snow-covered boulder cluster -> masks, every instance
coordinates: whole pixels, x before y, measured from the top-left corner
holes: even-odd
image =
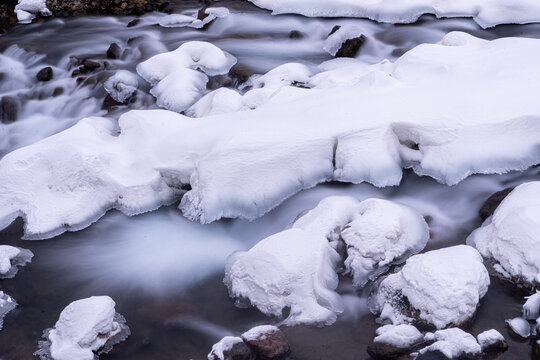
[[[313,17],[351,17],[368,18],[376,21],[390,23],[414,23],[422,14],[433,14],[439,18],[448,17],[472,17],[483,28],[495,26],[499,24],[507,24],[540,22],[540,4],[534,0],[513,0],[511,5],[504,1],[498,0],[474,0],[466,1],[444,0],[381,0],[377,1],[367,0],[320,0],[315,3],[310,0],[249,0],[260,7],[272,10],[274,14],[293,13]]]
[[[225,282],[229,288],[231,296],[246,299],[265,314],[280,317],[284,309],[289,308],[290,313],[283,323],[289,325],[302,323],[331,324],[343,309],[341,298],[335,291],[338,284],[337,274],[343,261],[348,272],[352,274],[356,285],[361,286],[388,270],[389,265],[402,261],[409,255],[421,251],[425,246],[429,237],[428,226],[420,215],[405,206],[379,199],[368,199],[360,202],[350,197],[329,197],[324,199],[313,209],[298,219],[291,228],[264,239],[247,252],[232,255],[227,268]]]
[[[205,223],[224,218],[256,219],[297,192],[326,181],[369,182],[377,186],[398,185],[404,168],[412,168],[417,174],[428,175],[447,184],[455,184],[473,173],[497,173],[524,169],[539,162],[540,104],[533,96],[540,91],[540,68],[531,60],[540,55],[540,39],[506,38],[490,41],[482,40],[463,33],[452,32],[438,44],[423,44],[411,50],[396,61],[370,65],[354,60],[325,63],[304,86],[283,85],[253,111],[239,111],[193,119],[168,111],[131,111],[121,116],[118,126],[109,119],[88,117],[71,128],[27,147],[13,151],[0,160],[0,227],[4,227],[18,216],[24,216],[26,238],[42,238],[88,226],[113,207],[131,215],[148,211],[182,198],[179,208],[187,218]],[[138,73],[154,85],[154,92],[163,104],[188,106],[202,95],[198,89],[205,86],[207,75],[225,72],[234,61],[212,44],[184,43],[178,50],[156,56],[139,65]],[[497,108],[487,105],[497,103]]]
[[[13,278],[16,274],[18,270],[18,267],[24,266],[32,260],[33,254],[30,250],[20,248],[6,245],[0,245],[0,279],[6,279]]]
[[[68,305],[61,313],[59,319],[53,328],[45,330],[43,336],[45,340],[39,342],[39,350],[34,353],[43,360],[96,360],[95,355],[105,353],[111,350],[114,345],[124,340],[130,335],[130,331],[125,323],[125,319],[115,311],[115,303],[109,296],[92,296],[92,297],[75,301]]]
[[[516,187],[499,205],[492,216],[488,218],[480,228],[476,230],[468,237],[467,242],[478,250],[491,264],[497,275],[520,285],[528,287],[537,287],[540,283],[540,182],[529,182]]]
[[[177,49],[173,51],[156,55],[137,66],[137,73],[153,86],[150,92],[156,97],[158,105],[170,110],[180,112],[186,110],[198,100],[205,93],[208,75],[226,74],[237,61],[234,57],[210,43],[198,41],[191,41],[183,44]]]
[[[46,0],[19,0],[15,8],[15,12],[17,16],[19,22],[24,23],[29,23],[35,18],[36,14],[40,14],[44,16],[50,16],[51,14],[50,10],[46,7]]]
[[[405,323],[417,323],[441,329],[454,325],[459,325],[470,319],[474,314],[482,297],[486,294],[490,281],[487,270],[484,266],[481,256],[474,248],[464,245],[460,245],[436,250],[410,257],[400,271],[385,278],[381,283],[376,293],[371,299],[371,304],[374,311],[380,314],[380,321],[396,324]]]

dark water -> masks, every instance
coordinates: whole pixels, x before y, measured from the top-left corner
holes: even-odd
[[[432,236],[428,249],[464,243],[467,235],[480,224],[476,214],[483,201],[493,192],[531,180],[540,180],[538,168],[520,173],[472,177],[452,188],[409,173],[400,187],[378,189],[368,185],[326,184],[297,195],[257,221],[224,221],[204,226],[184,220],[173,207],[133,218],[112,212],[88,229],[44,241],[21,241],[22,223],[18,221],[0,233],[0,243],[31,249],[35,255],[32,264],[20,270],[16,278],[0,282],[0,288],[18,301],[20,307],[7,315],[0,336],[0,360],[31,359],[42,331],[55,323],[62,309],[72,301],[94,295],[109,295],[117,302],[117,311],[126,317],[133,334],[101,359],[204,359],[214,343],[224,336],[238,334],[253,326],[273,321],[254,310],[236,308],[221,281],[226,257],[235,251],[247,249],[261,239],[283,229],[302,211],[314,207],[319,200],[328,195],[352,195],[361,199],[373,196],[400,201],[431,217]],[[294,61],[314,65],[331,58],[322,48],[327,35],[336,23],[362,26],[368,39],[357,58],[368,63],[391,59],[420,43],[437,41],[449,31],[460,30],[489,39],[507,36],[540,37],[540,25],[502,26],[484,31],[471,21],[457,19],[438,21],[426,16],[416,24],[396,26],[352,19],[309,19],[297,16],[275,17],[242,1],[215,2],[230,8],[233,14],[212,24],[207,30],[164,28],[155,25],[164,14],[147,14],[136,27],[125,27],[134,18],[90,17],[62,20],[55,19],[15,28],[0,38],[0,67],[10,59],[22,65],[20,72],[14,71],[11,81],[0,82],[0,95],[15,96],[21,103],[20,119],[12,125],[0,125],[0,152],[6,153],[68,127],[85,115],[108,115],[113,117],[132,108],[153,108],[156,104],[143,85],[136,102],[110,110],[101,108],[106,95],[101,83],[117,69],[134,70],[136,64],[157,53],[174,49],[187,40],[209,41],[236,56],[239,63],[260,74],[284,63]],[[334,325],[324,328],[301,326],[283,329],[291,344],[290,359],[367,359],[366,346],[372,341],[377,325],[365,305],[365,295],[347,297],[347,310]],[[495,327],[509,340],[510,350],[499,359],[536,359],[531,344],[511,339],[503,320],[520,315],[524,292],[492,278],[492,284],[468,330],[475,334]],[[107,67],[78,81],[70,75],[74,68],[70,57],[89,58],[108,63]],[[38,69],[52,65],[57,75],[51,83],[39,84],[33,78]],[[104,55],[111,42],[117,42],[125,51],[121,60],[106,60]],[[187,7],[196,9],[198,2],[190,1],[178,6],[179,11]],[[288,37],[292,29],[305,34],[299,40]],[[64,96],[52,97],[52,89],[64,87]],[[351,296],[351,290],[345,282],[341,288]]]

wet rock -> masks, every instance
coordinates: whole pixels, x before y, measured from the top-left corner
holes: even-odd
[[[479,215],[482,221],[486,220],[486,219],[492,215],[496,209],[500,204],[510,193],[515,187],[509,187],[497,192],[493,194],[486,200],[482,206],[479,211]]]
[[[292,30],[291,32],[290,30],[289,37],[291,39],[302,39],[304,36],[305,35],[301,32],[297,30]]]
[[[235,337],[227,336],[214,345],[208,357],[209,360],[255,360],[255,356],[249,346],[239,337]]]
[[[53,69],[50,67],[45,67],[38,72],[36,76],[37,80],[40,81],[44,82],[49,81],[53,78]]]
[[[18,0],[2,0],[0,3],[0,34],[4,32],[11,27],[17,23],[17,17],[15,14],[14,10]]]
[[[62,95],[64,93],[64,89],[61,87],[56,87],[53,91],[52,96],[55,97]]]
[[[252,69],[245,65],[240,64],[236,64],[230,69],[229,74],[230,78],[236,83],[236,85],[242,84],[246,82],[255,72]]]
[[[141,20],[137,18],[138,19],[134,19],[130,21],[127,25],[128,29],[130,27],[133,27],[140,23]]]
[[[335,25],[332,29],[328,35],[329,36],[330,36],[337,32],[341,27],[340,25]]]
[[[361,36],[349,39],[342,43],[340,48],[337,52],[335,56],[338,57],[355,57],[363,44],[364,44],[367,38],[363,35],[359,35]]]
[[[262,326],[258,326],[242,334],[242,338],[250,347],[257,357],[257,359],[268,360],[280,359],[289,352],[290,347],[288,342],[283,333],[276,326],[264,325]]]
[[[3,123],[11,123],[17,120],[19,107],[18,100],[10,96],[4,96],[0,101],[0,121]]]
[[[108,49],[106,53],[107,57],[110,59],[116,59],[120,58],[122,53],[122,49],[120,47],[117,43],[112,43]]]
[[[149,11],[157,10],[164,1],[160,0],[46,0],[47,8],[52,12],[54,16],[67,17],[71,16],[88,15],[139,15]]]

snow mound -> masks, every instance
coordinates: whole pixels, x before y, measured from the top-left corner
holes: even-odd
[[[439,330],[434,333],[428,333],[424,336],[426,341],[435,341],[434,343],[420,350],[419,353],[422,354],[431,351],[439,351],[445,355],[449,359],[457,359],[462,357],[460,356],[475,356],[480,357],[481,353],[481,347],[472,335],[458,328],[451,328],[443,330]]]
[[[24,266],[32,260],[33,254],[30,250],[15,247],[6,245],[0,245],[0,279],[7,279],[12,278],[16,275],[19,266]]]
[[[3,319],[6,315],[8,313],[17,307],[17,303],[16,302],[13,298],[6,294],[2,291],[0,291],[0,330],[2,329],[3,325]]]
[[[265,335],[266,334],[276,332],[280,332],[280,329],[278,327],[271,325],[261,325],[253,328],[243,333],[242,336],[243,339],[248,342],[257,340],[264,339]]]
[[[341,26],[333,33],[329,35],[324,44],[323,47],[324,50],[333,56],[337,56],[336,55],[345,41],[352,39],[357,38],[362,36],[365,29],[360,26],[348,24]]]
[[[534,0],[515,0],[510,4],[500,0],[472,0],[466,1],[444,0],[416,0],[412,1],[400,0],[320,0],[315,3],[310,0],[249,0],[259,7],[271,10],[276,14],[290,13],[313,17],[351,17],[366,18],[380,22],[391,23],[414,23],[422,14],[433,14],[439,18],[452,17],[472,17],[478,24],[484,28],[495,26],[499,24],[517,24],[540,22],[540,4]]]
[[[439,329],[454,325],[459,325],[473,316],[481,298],[486,294],[490,282],[488,273],[482,262],[481,256],[474,248],[464,245],[459,245],[413,256],[409,258],[403,268],[398,272],[389,276],[382,281],[377,291],[370,300],[373,310],[380,314],[380,320],[389,321],[395,324],[417,322],[430,324]]]
[[[226,360],[226,354],[232,350],[235,345],[239,344],[243,344],[244,342],[241,337],[226,336],[217,343],[213,345],[212,349],[208,356],[208,360]]]
[[[416,345],[423,342],[425,336],[415,327],[408,324],[401,324],[399,325],[384,325],[376,330],[377,336],[373,339],[374,343],[379,343],[389,345],[398,348],[411,348]]]
[[[130,215],[152,210],[181,198],[180,209],[187,218],[207,223],[223,218],[257,219],[297,192],[327,181],[368,182],[380,187],[400,184],[403,168],[411,168],[420,175],[428,175],[446,184],[455,184],[474,173],[502,173],[512,170],[521,170],[540,162],[540,104],[533,94],[540,92],[540,68],[531,60],[540,56],[540,39],[513,38],[485,41],[464,33],[452,32],[438,44],[419,45],[395,61],[371,65],[354,61],[335,63],[309,78],[309,83],[301,86],[285,85],[276,90],[257,88],[249,91],[272,91],[272,95],[255,104],[255,110],[230,112],[194,119],[166,111],[132,111],[120,116],[118,127],[108,119],[88,117],[69,129],[29,146],[10,153],[0,160],[0,227],[4,227],[19,215],[26,219],[26,238],[42,238],[87,226],[113,207]],[[137,71],[156,88],[162,80],[174,87],[189,86],[198,89],[198,79],[208,75],[226,72],[234,61],[219,49],[207,43],[191,42],[172,52],[158,55],[140,64]],[[179,95],[160,84],[160,100],[183,109],[204,94],[188,91]],[[188,81],[168,79],[169,75],[182,70],[195,73]]]
[[[479,345],[480,345],[482,350],[486,349],[490,347],[498,344],[505,343],[505,341],[504,337],[501,333],[494,329],[491,329],[478,334],[477,338]]]
[[[104,87],[108,94],[116,101],[122,103],[126,102],[137,90],[138,86],[138,79],[136,75],[128,71],[124,70],[119,70],[104,83]]]
[[[115,312],[115,303],[109,296],[92,296],[92,297],[75,301],[68,305],[62,312],[54,328],[45,330],[43,336],[45,340],[39,342],[39,349],[35,354],[43,360],[94,360],[96,351],[99,354],[109,352],[114,345],[124,340],[131,334],[123,317]]]
[[[46,0],[19,0],[15,8],[15,12],[20,23],[30,23],[36,16],[36,14],[40,14],[44,16],[51,16],[52,14],[46,6]]]
[[[361,286],[383,272],[395,261],[423,249],[429,237],[429,230],[423,218],[406,207],[385,200],[369,199],[360,202],[350,197],[326,197],[314,208],[298,219],[291,228],[264,239],[247,252],[236,254],[230,259],[225,279],[232,297],[247,299],[266,315],[281,316],[284,309],[290,308],[290,313],[283,323],[289,325],[303,323],[328,325],[334,322],[343,309],[342,299],[334,291],[338,283],[337,272],[342,260],[339,250],[347,246],[348,255],[345,264],[354,277],[356,285]]]
[[[191,41],[183,44],[177,49],[173,51],[156,55],[138,65],[137,70],[140,76],[150,83],[153,87],[150,92],[156,97],[158,105],[170,110],[180,112],[186,110],[204,95],[208,79],[207,75],[217,75],[227,73],[236,62],[235,58],[212,44],[200,41]]]
[[[212,7],[204,10],[205,15],[203,19],[184,14],[171,14],[164,17],[160,19],[159,24],[160,26],[169,28],[184,27],[189,27],[197,29],[201,29],[208,24],[218,18],[223,18],[229,16],[229,9],[222,7]]]
[[[506,320],[506,323],[514,333],[518,335],[523,338],[528,338],[531,334],[531,326],[528,321],[523,318],[518,317],[516,318]]]
[[[540,282],[540,182],[530,182],[518,186],[505,198],[497,208],[492,216],[485,221],[482,226],[474,231],[467,239],[467,243],[476,247],[481,254],[493,264],[493,269],[503,278],[528,286],[537,286]]]

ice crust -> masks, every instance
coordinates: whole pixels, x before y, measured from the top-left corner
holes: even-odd
[[[540,282],[540,182],[530,182],[518,186],[505,198],[497,208],[492,216],[486,220],[482,226],[474,231],[467,239],[467,243],[477,248],[483,257],[494,263],[493,269],[503,278],[530,286],[537,286]]]
[[[328,325],[334,322],[343,309],[342,298],[335,292],[338,282],[337,273],[343,260],[339,250],[347,245],[348,253],[345,265],[354,276],[356,286],[361,286],[383,272],[387,266],[409,254],[422,250],[426,244],[429,236],[428,227],[422,217],[406,207],[386,200],[368,199],[360,202],[350,197],[326,197],[314,208],[297,220],[291,228],[264,239],[248,251],[233,255],[228,264],[225,280],[231,296],[247,300],[265,314],[279,317],[287,307],[291,311],[282,324],[293,325],[302,323]]]
[[[472,355],[480,357],[481,353],[481,347],[472,335],[458,328],[448,328],[450,329],[439,330],[434,333],[428,333],[424,336],[426,341],[435,341],[434,343],[420,350],[419,353],[424,353],[427,351],[432,351],[437,350],[441,352],[449,359],[458,359],[460,356],[465,355],[471,356]]]
[[[35,354],[43,360],[96,360],[95,353],[105,353],[111,350],[113,345],[124,340],[131,334],[123,317],[115,312],[115,303],[109,296],[92,296],[92,297],[75,301],[68,305],[62,312],[54,328],[45,330],[43,336],[46,340],[39,342],[39,349]]]
[[[2,291],[0,289],[0,330],[2,330],[3,324],[3,320],[4,318],[9,312],[17,307],[17,302],[11,297]]]
[[[473,316],[479,304],[480,299],[486,294],[490,282],[488,273],[483,264],[481,256],[474,248],[464,245],[460,245],[436,250],[410,257],[400,271],[385,278],[371,300],[373,310],[380,314],[381,321],[387,321],[395,324],[415,322],[412,312],[417,312],[418,319],[439,329],[454,325],[459,325]],[[410,312],[407,305],[411,306]]]
[[[119,70],[105,82],[104,87],[108,94],[110,94],[112,98],[118,102],[123,103],[127,100],[137,91],[138,85],[138,77],[134,74],[128,71],[124,70]]]
[[[417,173],[451,185],[474,173],[502,173],[512,170],[521,170],[540,162],[540,104],[534,96],[540,89],[540,69],[533,61],[540,53],[540,39],[508,38],[491,41],[480,40],[464,33],[453,32],[444,37],[440,44],[419,45],[393,63],[387,61],[373,65],[352,61],[325,64],[312,77],[295,70],[292,79],[304,78],[301,88],[289,78],[276,88],[254,88],[248,92],[271,90],[271,96],[264,95],[253,111],[213,112],[211,116],[193,119],[168,111],[131,111],[120,117],[118,126],[106,118],[86,118],[67,130],[5,156],[0,162],[0,227],[5,227],[19,215],[26,220],[25,238],[47,238],[68,230],[78,230],[95,221],[109,209],[115,208],[129,215],[150,211],[179,199],[185,191],[181,188],[188,184],[192,187],[183,197],[179,207],[187,218],[207,223],[223,218],[254,219],[263,215],[297,192],[327,181],[368,182],[380,187],[400,184],[403,168],[411,168]],[[192,69],[199,68],[208,75],[225,72],[232,63],[231,58],[212,45],[190,42],[172,52],[158,55],[139,65],[138,72],[156,88],[177,69],[193,72],[194,79],[207,76]],[[160,97],[186,106],[197,97],[189,91],[181,94],[165,91]]]
[[[30,23],[36,16],[36,14],[40,14],[44,16],[49,16],[53,14],[50,11],[46,6],[46,0],[19,0],[15,8],[15,12],[20,23]]]
[[[0,279],[7,279],[12,278],[16,275],[19,266],[23,266],[30,262],[34,254],[29,250],[6,245],[0,245]]]
[[[379,22],[390,23],[414,23],[422,14],[433,14],[439,18],[452,17],[471,17],[483,28],[492,27],[500,24],[527,23],[540,22],[540,4],[535,0],[515,0],[511,1],[499,0],[374,0],[320,0],[316,1],[308,0],[249,0],[259,7],[271,10],[276,14],[290,13],[313,17],[349,17],[368,18]]]

